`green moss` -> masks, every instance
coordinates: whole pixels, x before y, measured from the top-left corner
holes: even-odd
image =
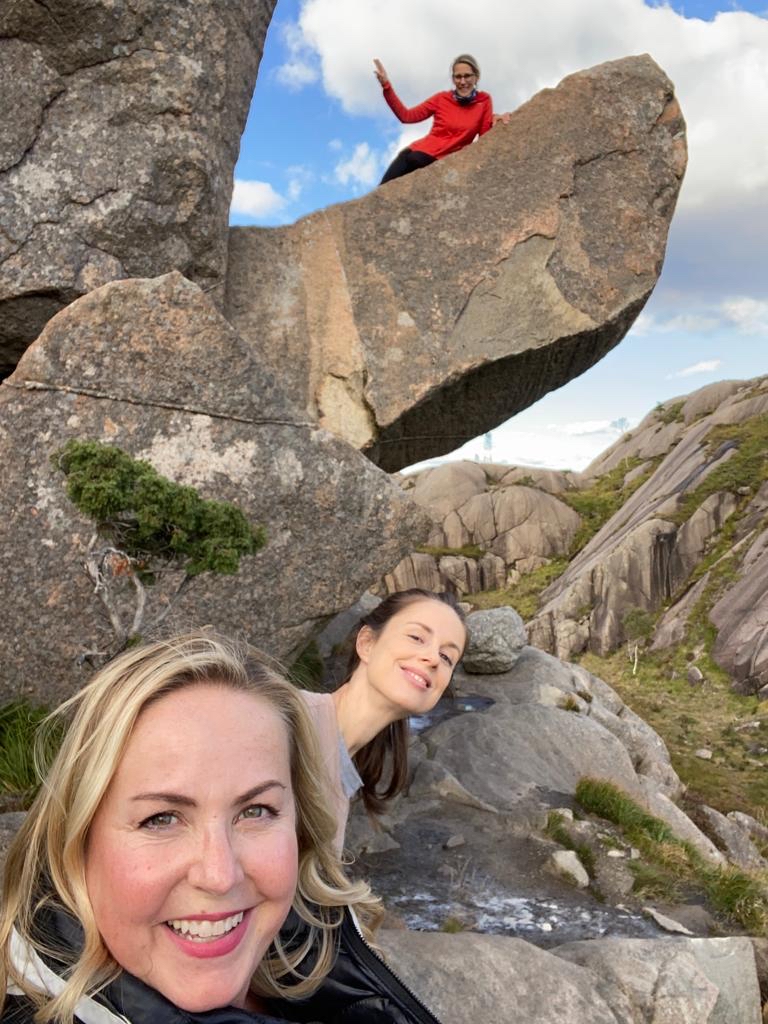
[[[445,933],[454,934],[462,932],[465,930],[465,926],[458,918],[452,917],[448,917],[440,924],[440,931]]]
[[[486,550],[476,545],[465,545],[457,548],[422,545],[415,548],[415,552],[424,553],[436,558],[447,556],[454,556],[470,558],[479,560],[485,556]]]
[[[159,559],[178,564],[190,577],[208,571],[226,574],[237,573],[241,556],[256,553],[266,541],[263,528],[250,524],[241,511],[230,503],[202,499],[193,488],[179,485],[158,474],[148,462],[134,459],[118,447],[91,441],[71,440],[54,454],[52,461],[67,476],[67,495],[78,509],[95,522],[99,533],[139,563]],[[152,575],[148,564],[145,570]]]
[[[570,694],[564,694],[562,698],[559,700],[557,705],[559,709],[580,713],[581,709],[581,705],[574,695],[569,693]]]

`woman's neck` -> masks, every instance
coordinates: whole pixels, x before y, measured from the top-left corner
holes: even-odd
[[[404,717],[402,710],[385,701],[370,687],[365,677],[365,666],[359,665],[349,680],[332,694],[334,701],[337,719],[340,731],[350,756],[355,754],[391,723]]]

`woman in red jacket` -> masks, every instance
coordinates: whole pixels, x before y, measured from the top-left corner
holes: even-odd
[[[454,90],[439,92],[413,108],[405,107],[396,94],[380,61],[374,59],[374,74],[382,86],[384,98],[397,118],[404,123],[417,123],[433,116],[433,123],[429,133],[400,152],[388,167],[381,184],[409,173],[461,149],[489,130],[494,124],[491,95],[476,88],[480,73],[478,62],[470,54],[461,54],[452,62],[451,69]]]

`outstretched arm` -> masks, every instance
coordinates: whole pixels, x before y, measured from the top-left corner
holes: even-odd
[[[385,69],[378,59],[374,59],[374,74],[382,87],[384,98],[397,118],[403,123],[415,123],[425,120],[435,114],[434,97],[412,108],[408,108],[402,103],[392,87]]]

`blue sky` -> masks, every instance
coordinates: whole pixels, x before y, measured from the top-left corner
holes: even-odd
[[[513,109],[535,92],[580,68],[632,53],[649,52],[673,79],[688,124],[689,166],[671,233],[664,270],[654,295],[626,339],[595,367],[493,432],[493,459],[579,469],[617,437],[617,420],[636,422],[658,402],[720,379],[751,377],[768,372],[768,11],[768,2],[645,3],[637,0],[473,0],[305,0],[277,0],[237,168],[231,223],[270,226],[285,224],[326,205],[356,197],[372,189],[395,151],[425,132],[425,125],[404,132],[385,106],[372,73],[372,57],[381,58],[403,100],[411,105],[447,85],[447,65],[454,53],[469,49],[481,60],[484,86],[493,94],[496,110]],[[462,450],[463,456],[488,455],[480,439]]]

